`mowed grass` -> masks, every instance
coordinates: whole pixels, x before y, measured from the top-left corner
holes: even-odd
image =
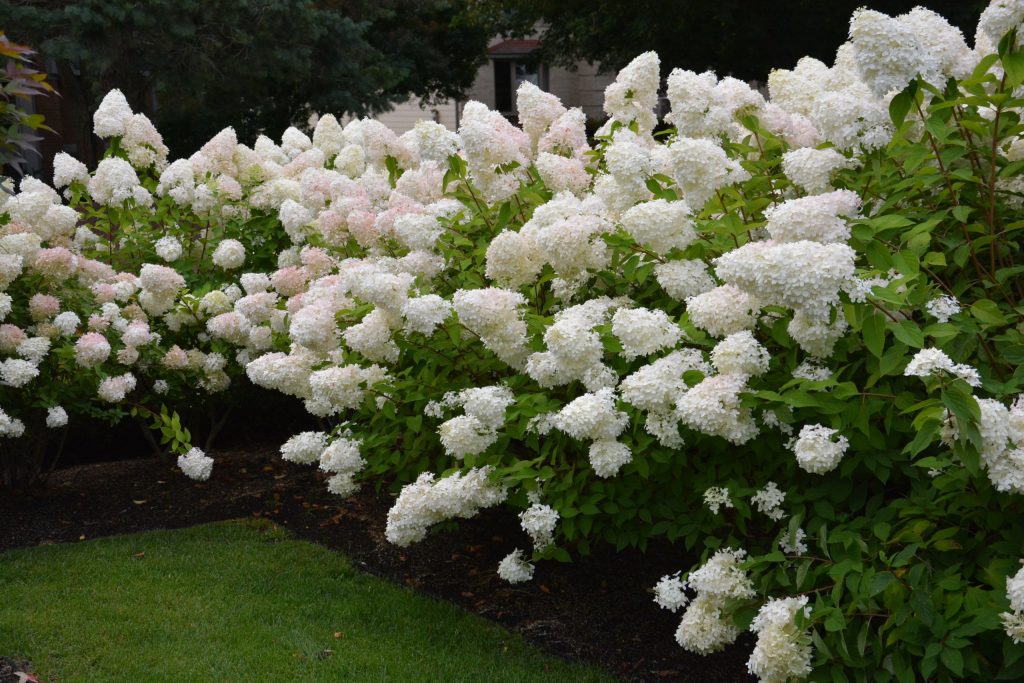
[[[259,681],[406,682],[585,682],[612,681],[603,673],[542,655],[517,636],[444,602],[433,600],[356,571],[341,554],[293,538],[266,523],[238,521],[0,553],[0,656],[27,657],[44,680],[65,683],[107,681],[255,682]]]

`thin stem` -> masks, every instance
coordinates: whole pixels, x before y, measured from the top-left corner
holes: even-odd
[[[494,229],[489,219],[484,206],[476,194],[471,183],[467,179],[464,184],[477,207],[479,214],[483,219],[490,233]]]
[[[517,193],[513,195],[519,210],[519,216],[522,223],[526,223],[525,211],[522,203]]]
[[[983,175],[980,159],[978,158],[976,146],[971,131],[963,125],[962,114],[959,113],[959,107],[955,105],[952,109],[952,115],[957,124],[959,130],[967,143],[968,155],[976,176],[980,179]]]
[[[881,306],[875,301],[869,297],[867,300],[870,303],[878,310],[885,314],[892,322],[899,324],[900,320],[894,316],[891,312]]]
[[[999,137],[999,127],[1002,109],[1003,109],[1001,102],[996,108],[993,124],[993,131],[990,149],[990,170],[988,187],[989,191],[988,222],[993,237],[989,245],[991,276],[995,282],[996,260],[995,217],[995,206],[997,165],[997,152]],[[1001,93],[1005,90],[1006,74],[1004,73],[997,92]]]
[[[765,176],[768,182],[772,197],[773,203],[777,203],[777,193],[770,172]],[[760,153],[761,160],[765,161],[765,154],[763,146],[759,136],[757,132],[754,132],[753,135]]]
[[[950,195],[953,205],[958,206],[959,202],[955,192],[947,169],[941,158],[941,153],[930,131],[925,126],[925,132]],[[923,123],[925,122],[925,115],[920,103],[914,97],[915,105]]]

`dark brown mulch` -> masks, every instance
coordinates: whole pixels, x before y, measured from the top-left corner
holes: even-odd
[[[523,634],[530,642],[553,654],[598,665],[627,681],[749,682],[744,665],[752,643],[746,635],[731,650],[706,657],[685,653],[673,640],[679,617],[657,607],[649,590],[662,575],[690,566],[691,560],[670,546],[649,549],[647,553],[601,551],[570,564],[539,563],[533,582],[512,586],[496,577],[497,562],[514,547],[529,548],[529,541],[509,510],[491,510],[459,525],[458,530],[430,535],[425,541],[408,548],[397,548],[384,540],[385,516],[394,498],[368,487],[344,502],[328,493],[317,471],[283,462],[273,448],[219,453],[211,480],[203,483],[188,481],[169,460],[145,459],[80,466],[55,472],[41,491],[0,498],[0,550],[162,528],[179,528],[206,522],[261,515],[291,530],[295,535],[343,552],[363,570],[452,602]]]

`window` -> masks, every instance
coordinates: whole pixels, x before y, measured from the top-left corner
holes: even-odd
[[[518,59],[493,59],[495,79],[495,109],[515,122],[517,118],[517,112],[515,108],[516,93],[521,84],[525,82],[529,82],[544,90],[548,88],[546,67],[534,59],[527,57]]]

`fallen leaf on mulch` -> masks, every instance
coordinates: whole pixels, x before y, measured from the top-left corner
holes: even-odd
[[[16,661],[7,657],[0,657],[0,683],[39,683],[37,676],[29,671],[29,663],[25,661]]]

